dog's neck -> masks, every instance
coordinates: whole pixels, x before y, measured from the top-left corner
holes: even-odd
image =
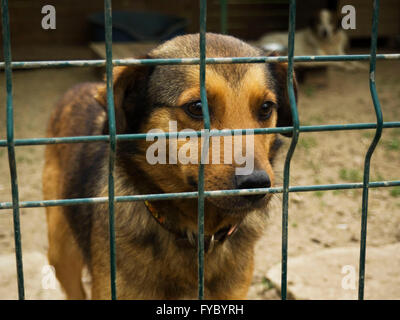
[[[166,230],[174,235],[176,243],[179,247],[188,248],[197,248],[198,238],[198,234],[188,230],[185,232],[179,231],[173,228],[170,223],[167,222],[166,216],[159,212],[155,206],[149,201],[144,201],[146,207],[149,213],[155,220],[158,224]],[[215,246],[221,244],[236,232],[239,227],[239,223],[221,228],[212,234],[208,234],[204,235],[204,252],[207,253],[211,252]]]
[[[197,227],[197,203],[196,199],[189,199],[181,200],[172,199],[160,201],[145,201],[146,211],[160,226],[175,237],[177,244],[189,247],[197,247],[198,230]],[[210,250],[214,243],[221,243],[231,236],[237,229],[244,217],[239,214],[231,215],[226,213],[222,214],[218,208],[206,203],[205,214],[206,214],[204,227],[205,249]],[[130,185],[134,188],[125,189],[121,194],[125,192],[129,194],[144,194],[165,193],[152,183],[152,182],[145,173],[139,170],[137,166],[125,166],[123,161],[117,164],[117,174],[121,169],[128,173],[129,180],[120,182],[121,185]]]

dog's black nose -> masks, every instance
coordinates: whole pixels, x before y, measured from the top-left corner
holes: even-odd
[[[252,174],[248,175],[236,175],[235,178],[235,184],[237,189],[263,188],[268,188],[271,186],[271,182],[269,177],[267,173],[263,170],[255,170]],[[264,197],[266,195],[264,194],[258,194],[256,195],[246,196],[247,200],[255,201]]]
[[[328,32],[325,30],[322,31],[322,36],[324,39],[328,37]]]

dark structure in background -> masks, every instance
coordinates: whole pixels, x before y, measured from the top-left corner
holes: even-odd
[[[88,18],[91,14],[103,11],[103,0],[14,0],[9,3],[11,29],[11,38],[13,49],[13,58],[17,60],[90,58],[90,51],[87,46],[91,37],[91,30]],[[288,12],[288,0],[227,0],[228,6],[228,33],[246,40],[253,40],[257,39],[266,32],[278,30],[287,30]],[[198,32],[199,28],[199,0],[113,0],[112,4],[114,11],[156,12],[183,18],[187,20],[187,33]],[[350,38],[369,38],[372,18],[372,2],[364,0],[303,0],[298,2],[296,27],[301,28],[306,26],[313,12],[322,7],[339,10],[343,5],[352,4],[357,8],[357,29],[349,32]],[[400,34],[400,0],[381,0],[381,15],[386,17],[380,22],[379,31],[380,37],[393,38]],[[208,31],[220,32],[221,28],[220,0],[208,0]],[[42,15],[41,8],[48,4],[56,7],[56,30],[42,30],[41,25]],[[75,46],[74,50],[68,49]]]

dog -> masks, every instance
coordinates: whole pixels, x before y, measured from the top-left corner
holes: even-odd
[[[295,36],[295,43],[294,54],[297,56],[336,55],[345,55],[349,45],[349,41],[346,33],[341,28],[341,21],[336,13],[325,8],[314,13],[307,28],[296,31]],[[257,41],[257,45],[268,52],[272,46],[276,51],[275,47],[280,47],[282,51],[287,50],[288,38],[287,32],[277,32],[273,33],[268,33],[264,35]],[[366,66],[356,61],[342,61],[340,62],[300,62],[296,63],[297,66],[306,67],[335,66],[347,70],[365,70]]]
[[[197,199],[170,199],[161,201],[116,202],[115,207],[116,258],[116,284],[118,299],[197,299]],[[116,128],[118,134],[146,133],[155,128],[168,131],[170,120],[176,121],[178,130],[185,128],[203,129],[203,116],[200,98],[199,65],[133,65],[113,68],[113,82]],[[206,299],[245,299],[252,279],[254,259],[254,246],[265,228],[271,194],[212,197],[205,198],[205,259],[204,294]],[[291,111],[286,87],[287,63],[269,63],[265,64],[207,64],[206,69],[206,87],[212,129],[267,128],[292,125]],[[81,282],[82,271],[86,266],[91,276],[91,299],[110,299],[110,269],[108,203],[87,203],[87,204],[46,208],[49,240],[48,258],[68,299],[85,299],[87,295]],[[109,142],[86,143],[47,145],[45,153],[43,188],[45,200],[108,196]],[[114,172],[115,180],[115,194],[119,196],[128,195],[197,191],[199,163],[150,164],[146,157],[151,141],[143,140],[118,140]],[[81,83],[68,91],[54,109],[48,125],[47,136],[58,137],[108,134],[108,121],[105,83]],[[248,175],[236,175],[237,163],[205,164],[204,182],[205,190],[222,190],[252,188],[266,188],[274,186],[273,160],[278,149],[280,139],[274,134],[254,135],[254,170]],[[262,56],[262,51],[232,36],[206,33],[206,57],[237,57]],[[155,59],[199,57],[199,34],[187,34],[165,42],[142,58]],[[209,148],[210,157],[215,150],[213,142]],[[220,148],[231,147],[229,141]],[[174,140],[180,146],[186,141]]]

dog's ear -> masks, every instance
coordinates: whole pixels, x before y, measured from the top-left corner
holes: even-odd
[[[129,133],[133,132],[139,123],[140,116],[146,109],[147,84],[153,67],[137,65],[133,65],[131,66],[118,66],[113,68],[113,88],[116,129],[118,134],[125,133]],[[95,98],[105,109],[107,112],[107,88],[105,84],[99,89]],[[108,122],[106,122],[104,130],[104,134],[108,134]]]
[[[278,63],[268,63],[269,70],[274,82],[275,90],[277,97],[278,110],[278,114],[277,127],[285,127],[294,125],[293,124],[290,104],[287,87],[288,63]],[[297,83],[294,71],[293,72],[293,82],[296,101],[297,104]],[[291,137],[293,132],[283,133],[284,136]],[[271,56],[278,56],[278,54],[274,52],[268,55]]]

